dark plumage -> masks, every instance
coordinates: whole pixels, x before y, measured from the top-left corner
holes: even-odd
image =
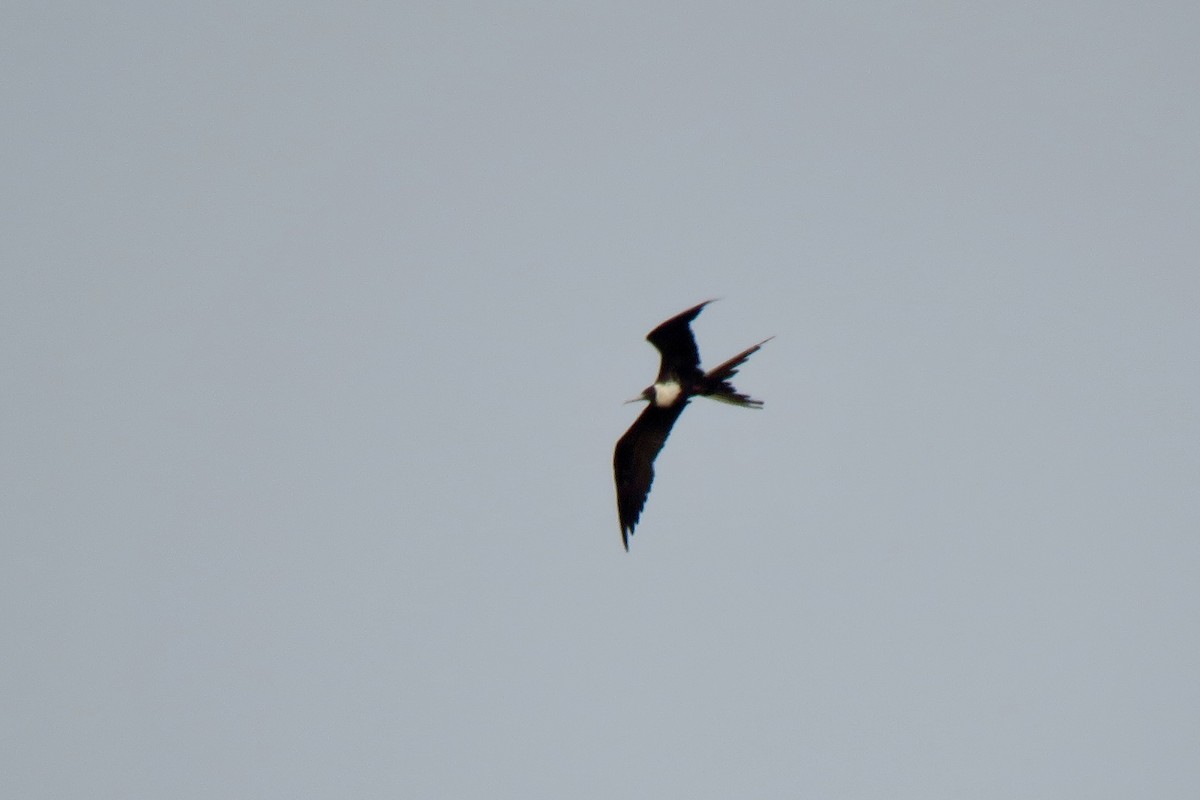
[[[754,345],[706,373],[701,370],[698,349],[689,325],[710,301],[706,301],[664,322],[650,332],[646,338],[662,354],[657,380],[634,400],[648,400],[648,405],[616,444],[613,460],[619,518],[625,549],[642,512],[654,477],[653,462],[663,447],[672,427],[691,397],[698,395],[749,408],[761,408],[763,403],[738,392],[729,382],[741,365],[769,339]]]

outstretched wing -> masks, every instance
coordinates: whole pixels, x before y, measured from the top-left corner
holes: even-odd
[[[617,443],[614,452],[614,473],[619,517],[625,549],[629,549],[628,538],[633,532],[645,504],[654,477],[653,462],[663,447],[672,427],[687,403],[680,403],[674,406],[662,408],[649,404]]]
[[[704,307],[713,301],[709,300],[699,304],[662,323],[647,335],[646,339],[658,349],[662,357],[658,380],[662,380],[671,375],[680,376],[690,376],[699,370],[700,359],[697,346],[689,325],[699,314]]]

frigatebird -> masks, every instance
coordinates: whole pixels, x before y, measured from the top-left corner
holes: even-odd
[[[629,541],[643,509],[654,477],[653,462],[663,447],[672,427],[691,398],[698,395],[748,408],[761,408],[763,403],[737,391],[729,381],[747,359],[773,336],[749,348],[707,372],[701,370],[698,349],[689,325],[712,300],[699,304],[662,323],[645,337],[661,353],[661,364],[655,383],[643,390],[640,396],[627,402],[647,401],[648,405],[616,444],[613,460],[619,518],[625,550],[629,550]]]

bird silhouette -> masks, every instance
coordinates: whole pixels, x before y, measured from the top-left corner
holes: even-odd
[[[700,357],[690,324],[711,300],[699,304],[662,323],[645,337],[661,354],[660,368],[655,382],[630,402],[647,401],[648,405],[616,444],[613,461],[619,519],[624,547],[628,552],[629,542],[643,510],[654,478],[653,463],[664,445],[674,424],[692,397],[701,396],[747,408],[761,408],[763,403],[737,391],[730,382],[740,366],[771,337],[743,351],[727,361],[706,372],[700,368]]]

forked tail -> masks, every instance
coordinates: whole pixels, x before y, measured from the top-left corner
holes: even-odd
[[[698,393],[716,400],[743,407],[754,408],[761,408],[763,403],[737,391],[729,381],[737,374],[738,369],[749,357],[760,349],[762,345],[775,337],[770,337],[747,349],[725,362],[710,370],[704,375],[703,390]]]

